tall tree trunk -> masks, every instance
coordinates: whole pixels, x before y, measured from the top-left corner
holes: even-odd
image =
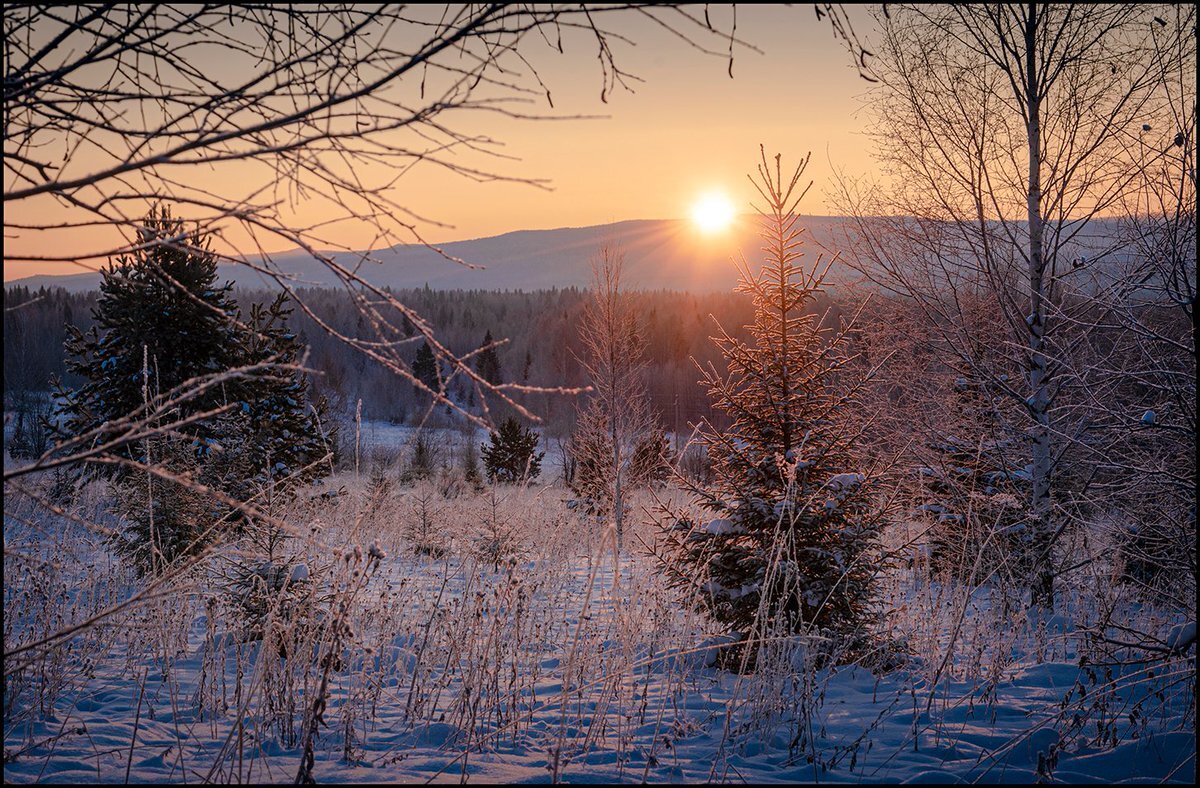
[[[1030,293],[1030,310],[1026,323],[1029,354],[1028,375],[1031,394],[1028,405],[1032,419],[1031,506],[1034,518],[1030,548],[1032,552],[1031,605],[1053,609],[1054,600],[1052,558],[1053,527],[1051,508],[1051,484],[1052,460],[1045,336],[1046,312],[1044,286],[1045,264],[1043,246],[1043,219],[1041,211],[1041,133],[1040,118],[1041,92],[1036,55],[1039,11],[1036,4],[1030,3],[1025,27],[1026,93],[1027,129],[1029,151],[1027,204],[1029,237],[1028,269]]]

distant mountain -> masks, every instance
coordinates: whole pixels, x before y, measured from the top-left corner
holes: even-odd
[[[680,290],[700,293],[730,290],[739,278],[734,260],[742,256],[754,268],[763,261],[755,216],[740,216],[727,231],[704,236],[687,220],[634,220],[587,227],[516,231],[492,237],[446,243],[439,246],[447,255],[481,267],[473,269],[453,262],[420,244],[405,244],[374,252],[368,260],[362,253],[338,253],[335,260],[377,286],[397,289],[427,286],[436,289],[531,290],[573,286],[586,287],[591,279],[590,260],[606,245],[622,251],[626,259],[625,284],[631,288]],[[338,282],[329,269],[306,253],[295,251],[272,256],[273,267],[292,276],[295,286],[333,286]],[[802,216],[799,222],[808,232],[807,254],[816,257],[825,248],[836,248],[848,220],[840,217]],[[62,287],[72,292],[94,289],[100,280],[97,273],[56,276],[34,276],[5,283],[11,285]],[[1116,226],[1111,220],[1094,220],[1085,238],[1077,238],[1072,256],[1103,247],[1115,236]],[[249,266],[221,265],[222,277],[244,288],[268,287],[266,280]],[[853,275],[851,268],[836,264],[831,271],[832,282]]]
[[[606,244],[625,253],[625,278],[628,287],[706,292],[731,290],[738,278],[733,259],[742,252],[753,265],[761,261],[754,216],[739,217],[727,232],[705,236],[687,220],[634,220],[587,227],[516,231],[492,237],[440,244],[446,254],[483,268],[473,270],[448,260],[423,245],[408,244],[374,252],[369,260],[354,252],[334,255],[339,264],[356,270],[367,282],[398,289],[428,285],[435,289],[531,290],[554,287],[587,286],[591,279],[590,261]],[[337,282],[330,270],[307,254],[297,251],[271,256],[275,267],[292,275],[297,286],[331,286]],[[32,287],[62,287],[70,291],[86,291],[98,286],[99,273],[87,273],[58,276],[38,275],[5,283]],[[222,264],[221,276],[245,288],[265,287],[264,277],[247,266]],[[830,242],[841,219],[825,217],[803,217],[813,241]],[[810,244],[813,257],[821,251]]]

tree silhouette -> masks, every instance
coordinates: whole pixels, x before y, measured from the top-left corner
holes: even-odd
[[[537,452],[539,437],[532,429],[523,426],[513,417],[509,417],[502,423],[497,431],[490,433],[490,443],[482,445],[482,453],[485,470],[488,480],[511,484],[534,479],[539,475],[544,452]]]
[[[492,334],[489,329],[485,334],[481,347],[483,348],[476,357],[475,368],[480,377],[492,384],[498,384],[502,382],[501,366]]]

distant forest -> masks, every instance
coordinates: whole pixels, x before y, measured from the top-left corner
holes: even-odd
[[[528,291],[396,290],[397,298],[431,323],[439,339],[458,355],[480,347],[487,333],[509,341],[498,349],[502,381],[534,385],[577,386],[587,385],[577,354],[582,352],[577,328],[588,290],[574,288]],[[748,296],[733,293],[700,295],[668,291],[633,291],[629,293],[647,341],[647,380],[653,405],[666,429],[674,431],[711,414],[707,393],[698,384],[699,373],[694,362],[724,364],[711,339],[718,322],[733,335],[747,339],[745,326],[752,322],[753,308]],[[86,331],[92,327],[97,293],[70,293],[62,289],[38,289],[14,286],[4,289],[4,379],[6,402],[45,396],[52,376],[61,377],[69,387],[80,383],[65,371],[63,348],[67,323]],[[361,397],[363,418],[409,424],[426,416],[430,398],[328,334],[300,309],[295,309],[290,324],[310,350],[308,366],[319,373],[311,376],[313,394],[326,396],[337,413],[351,417]],[[305,289],[298,292],[312,312],[347,336],[375,338],[344,290]],[[545,419],[547,432],[560,435],[571,429],[577,404],[568,395],[527,395],[523,402]],[[273,292],[238,290],[233,291],[244,315],[254,302],[270,302]],[[448,394],[456,401],[473,406],[473,393],[455,380]],[[404,354],[411,361],[423,343],[418,335]],[[432,414],[435,423],[444,419],[444,413]]]

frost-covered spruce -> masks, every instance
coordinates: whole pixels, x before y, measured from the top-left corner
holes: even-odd
[[[712,484],[691,486],[697,503],[711,515],[705,519],[678,518],[664,531],[670,549],[659,557],[675,586],[698,586],[703,603],[742,645],[764,638],[820,631],[856,651],[867,645],[879,530],[885,513],[871,495],[869,481],[854,458],[854,388],[842,372],[850,358],[843,346],[844,332],[822,327],[822,316],[812,311],[829,264],[801,264],[802,232],[795,215],[797,186],[808,158],[784,181],[778,155],[771,167],[764,155],[756,184],[769,207],[760,211],[766,263],[756,275],[743,265],[738,291],[751,295],[756,309],[750,345],[720,329],[716,341],[729,366],[724,375],[710,366],[701,382],[708,387],[715,408],[727,415],[731,426],[719,431],[706,424],[701,436],[712,464]],[[752,665],[755,649],[737,648]]]
[[[328,453],[329,442],[320,436],[319,415],[308,406],[306,378],[294,371],[301,345],[286,324],[290,312],[282,296],[267,308],[255,304],[248,322],[242,322],[228,285],[217,286],[217,262],[203,233],[190,231],[166,209],[151,211],[139,233],[139,248],[104,270],[95,315],[97,328],[87,335],[71,328],[67,348],[67,368],[85,381],[76,391],[59,388],[56,427],[64,437],[87,436],[91,445],[103,444],[128,428],[129,418],[145,418],[159,399],[172,399],[171,408],[152,416],[149,437],[124,444],[113,452],[168,472],[163,477],[131,475],[119,465],[103,466],[116,469],[114,507],[125,525],[115,544],[140,570],[155,573],[181,558],[199,551],[235,522],[228,503],[197,491],[205,487],[261,508],[299,482],[329,473],[331,463],[317,462]],[[213,385],[196,386],[195,381],[236,368],[253,368]]]
[[[55,397],[60,403],[55,421],[63,437],[75,437],[117,422],[143,406],[147,398],[167,392],[197,376],[219,372],[236,365],[239,340],[235,319],[237,308],[230,294],[231,285],[217,285],[217,257],[208,248],[208,238],[198,233],[188,233],[166,208],[150,212],[138,233],[137,249],[103,269],[98,302],[93,312],[95,327],[86,334],[68,325],[65,368],[84,381],[76,391],[59,386]],[[219,388],[212,388],[179,402],[173,414],[181,419],[220,406],[223,395]],[[212,434],[212,424],[207,420],[177,428],[176,432],[194,438],[200,447]],[[139,460],[144,446],[135,442],[122,447],[119,452]],[[114,436],[100,433],[94,443],[102,443]]]

